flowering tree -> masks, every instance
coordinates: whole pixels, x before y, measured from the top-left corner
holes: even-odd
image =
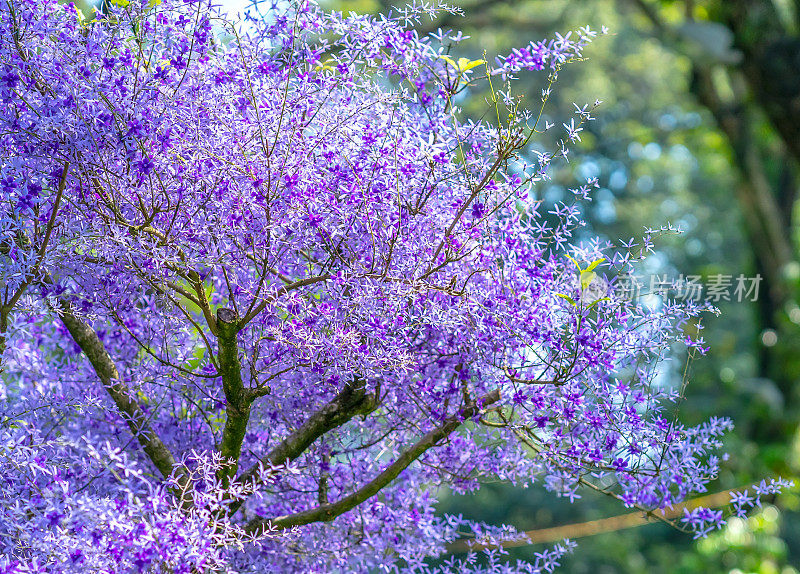
[[[275,2],[237,26],[199,0],[115,0],[93,20],[53,0],[2,0],[0,12],[0,135],[2,182],[0,224],[0,348],[2,352],[0,568],[3,572],[311,572],[430,569],[423,561],[466,533],[485,544],[519,536],[512,530],[434,514],[437,491],[469,492],[489,477],[527,486],[537,479],[558,496],[577,497],[580,486],[602,490],[637,508],[657,511],[702,490],[718,471],[714,449],[730,423],[720,419],[686,429],[666,409],[680,394],[657,380],[657,367],[698,309],[662,302],[649,308],[620,296],[596,274],[626,271],[651,248],[649,238],[614,249],[597,242],[569,245],[581,220],[579,203],[562,203],[544,214],[535,189],[551,161],[567,154],[593,110],[579,107],[555,151],[530,151],[540,121],[522,109],[508,82],[522,69],[550,72],[577,58],[594,33],[589,30],[528,46],[493,64],[447,56],[460,36],[444,33],[421,39],[410,28],[429,8],[411,7],[392,18],[328,15],[311,4]],[[487,122],[461,121],[455,101],[471,82],[496,84]],[[675,525],[702,534],[722,522],[721,514],[701,509]],[[514,569],[535,572],[554,567],[568,543]],[[480,569],[505,572],[502,557],[491,551]],[[734,501],[740,511],[757,501],[743,492]],[[574,190],[575,200],[588,199],[593,181]],[[470,555],[453,569],[475,565]]]

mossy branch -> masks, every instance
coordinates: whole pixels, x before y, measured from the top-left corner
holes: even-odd
[[[499,391],[495,390],[483,396],[476,402],[466,407],[457,415],[452,416],[426,434],[388,466],[372,480],[354,492],[333,503],[323,504],[307,510],[270,519],[257,518],[250,521],[246,528],[249,533],[258,533],[266,529],[289,528],[316,522],[327,522],[352,509],[377,494],[395,479],[404,470],[427,451],[445,439],[468,419],[478,415],[485,406],[499,401],[500,397]]]

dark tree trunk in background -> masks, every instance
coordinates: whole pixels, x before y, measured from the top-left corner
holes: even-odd
[[[729,142],[740,180],[737,189],[731,191],[739,206],[752,250],[756,269],[763,277],[758,313],[761,329],[772,328],[778,333],[778,345],[760,348],[759,375],[773,380],[784,396],[786,417],[769,432],[777,439],[788,436],[797,424],[799,407],[800,337],[797,325],[788,320],[787,310],[797,306],[797,278],[791,276],[799,258],[793,240],[794,221],[792,212],[797,198],[800,157],[800,40],[794,31],[800,28],[800,2],[793,2],[793,11],[779,12],[772,0],[717,0],[683,3],[685,20],[682,24],[669,23],[661,17],[662,2],[647,0],[623,0],[634,5],[650,21],[652,31],[666,45],[690,59],[692,64],[692,91],[700,104],[710,112]],[[714,45],[715,37],[730,39],[730,47]],[[699,4],[704,10],[703,19],[696,19]]]
[[[721,4],[721,17],[734,34],[734,45],[743,54],[740,67],[746,78],[756,101],[766,115],[796,161],[800,161],[800,39],[788,31],[773,3],[767,0],[729,0]],[[795,15],[794,27],[799,24]]]

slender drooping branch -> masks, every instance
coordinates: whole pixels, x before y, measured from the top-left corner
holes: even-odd
[[[131,432],[136,438],[147,456],[164,477],[171,476],[176,465],[175,459],[169,449],[150,426],[146,415],[139,404],[135,401],[130,390],[121,379],[117,366],[107,351],[104,345],[93,328],[74,314],[70,304],[62,298],[58,309],[61,320],[90,363],[108,393],[124,417]]]
[[[219,448],[221,455],[233,464],[220,471],[222,482],[227,484],[230,478],[236,474],[243,441],[250,418],[250,408],[254,397],[243,384],[237,339],[239,328],[239,317],[233,309],[221,308],[217,310],[216,322],[218,333],[218,357],[219,371],[226,400],[226,420]]]
[[[300,427],[277,445],[265,456],[237,479],[239,483],[253,487],[258,485],[260,481],[261,468],[268,468],[284,464],[295,459],[320,437],[327,432],[344,424],[356,416],[370,414],[377,406],[379,400],[377,394],[367,394],[363,380],[356,378],[332,399],[308,418]],[[232,514],[238,510],[245,500],[241,499],[230,504],[228,513]]]
[[[667,509],[655,511],[645,511],[639,510],[611,517],[584,522],[526,531],[525,536],[515,540],[510,540],[497,543],[482,543],[472,538],[459,539],[448,545],[447,553],[478,552],[486,549],[522,547],[533,544],[547,544],[564,540],[596,535],[652,524],[657,520],[668,522],[683,516],[685,511],[700,508],[720,508],[730,504],[731,496],[736,488],[702,496],[676,504]]]
[[[372,480],[354,492],[333,503],[323,504],[313,508],[293,514],[281,516],[271,519],[256,518],[250,521],[246,527],[247,532],[256,533],[271,528],[288,528],[316,522],[327,522],[348,511],[374,496],[395,479],[399,474],[428,450],[449,436],[466,420],[479,414],[484,407],[500,400],[500,392],[496,390],[483,396],[475,403],[465,408],[457,415],[451,416],[440,425],[428,432]]]

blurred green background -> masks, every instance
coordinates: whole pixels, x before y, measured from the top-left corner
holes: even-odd
[[[595,175],[602,185],[584,209],[589,226],[585,233],[612,239],[641,235],[645,227],[657,228],[670,221],[686,232],[661,238],[645,266],[646,273],[670,276],[762,275],[757,302],[719,302],[720,315],[706,317],[704,336],[712,351],[690,364],[688,399],[681,406],[681,419],[690,424],[712,416],[730,416],[737,426],[726,442],[731,456],[713,490],[739,487],[768,476],[800,476],[800,305],[800,243],[798,191],[800,187],[800,0],[472,0],[453,3],[463,9],[464,17],[445,14],[419,27],[422,34],[441,28],[461,29],[471,37],[458,47],[458,54],[474,58],[507,54],[512,48],[586,25],[611,29],[585,51],[589,61],[567,66],[560,74],[544,118],[559,124],[574,112],[573,105],[603,100],[569,162],[558,165],[552,181],[538,191],[547,203],[563,199],[566,188]],[[800,490],[778,496],[748,520],[731,519],[723,530],[699,542],[662,524],[652,524],[578,539],[579,547],[561,569],[571,573],[797,573],[800,566]],[[495,482],[474,495],[445,498],[441,509],[496,524],[508,523],[524,531],[578,523],[626,512],[619,504],[589,492],[573,505],[536,487],[521,491]],[[522,75],[514,91],[526,94],[527,108],[538,109],[547,73]],[[330,8],[378,13],[392,8],[389,0],[325,0]],[[466,115],[479,116],[486,110],[485,94],[477,88],[460,103]],[[547,546],[537,544],[510,550],[513,557],[530,558]],[[247,0],[226,0],[226,9],[240,9]],[[681,357],[675,357],[674,372],[682,366]]]
[[[569,164],[562,164],[540,197],[554,202],[577,180],[598,176],[601,186],[585,209],[591,232],[610,239],[640,235],[645,227],[657,228],[671,221],[686,233],[661,238],[645,265],[645,273],[671,276],[762,275],[758,302],[719,302],[720,316],[706,318],[704,336],[712,351],[691,364],[687,401],[681,406],[681,417],[689,424],[714,415],[731,416],[737,425],[726,445],[732,455],[714,489],[735,488],[771,475],[796,476],[800,462],[798,419],[800,364],[800,311],[797,304],[800,275],[797,201],[800,145],[800,2],[763,0],[664,1],[646,0],[524,0],[463,3],[464,18],[446,17],[429,27],[459,27],[472,37],[460,47],[474,57],[508,53],[512,47],[586,25],[610,28],[611,35],[601,37],[587,49],[588,62],[567,66],[561,73],[545,113],[558,124],[572,113],[573,105],[603,100]],[[725,529],[697,543],[661,523],[580,538],[578,550],[564,563],[564,571],[578,573],[791,573],[800,565],[800,498],[787,492],[748,520],[731,519]],[[474,496],[447,498],[443,509],[494,523],[509,523],[527,531],[618,515],[623,511],[617,504],[589,491],[574,505],[533,487],[522,495],[507,485],[491,484]],[[522,76],[531,109],[537,106],[546,76]],[[485,106],[483,94],[474,93],[463,105],[468,113],[479,114]],[[543,545],[512,549],[513,556],[530,559]],[[360,9],[386,10],[377,2],[358,2]]]
[[[719,302],[720,315],[706,317],[704,336],[712,351],[691,363],[687,401],[681,407],[682,420],[691,424],[711,416],[731,416],[737,425],[726,444],[731,457],[713,490],[739,487],[772,475],[795,476],[800,472],[800,307],[800,243],[798,206],[800,141],[800,1],[756,0],[474,0],[460,3],[465,16],[445,16],[421,26],[423,34],[441,28],[461,29],[471,37],[457,48],[471,58],[507,54],[514,47],[588,25],[597,30],[605,24],[612,34],[598,38],[586,51],[588,61],[568,66],[561,72],[545,113],[557,126],[574,112],[574,105],[603,100],[569,163],[562,163],[540,195],[547,203],[562,199],[566,188],[595,175],[602,185],[584,211],[591,227],[585,232],[612,239],[641,235],[645,227],[657,228],[671,221],[686,232],[657,240],[657,251],[645,261],[645,273],[670,276],[762,275],[759,297],[756,302]],[[724,530],[698,542],[659,523],[577,539],[579,548],[564,564],[563,571],[573,573],[795,573],[800,567],[800,499],[795,491],[779,496],[751,519],[731,519]],[[575,505],[535,487],[523,491],[495,482],[474,495],[446,498],[442,509],[496,524],[509,523],[525,531],[577,523],[624,513],[619,504],[587,491]],[[538,109],[546,74],[522,75],[515,92],[525,92],[529,109]],[[336,3],[339,10],[388,11],[391,2],[357,0]],[[461,103],[466,114],[478,116],[486,110],[485,95],[478,88]],[[510,550],[513,557],[531,558],[547,546],[535,545]],[[672,368],[678,372],[684,363],[677,356]]]

